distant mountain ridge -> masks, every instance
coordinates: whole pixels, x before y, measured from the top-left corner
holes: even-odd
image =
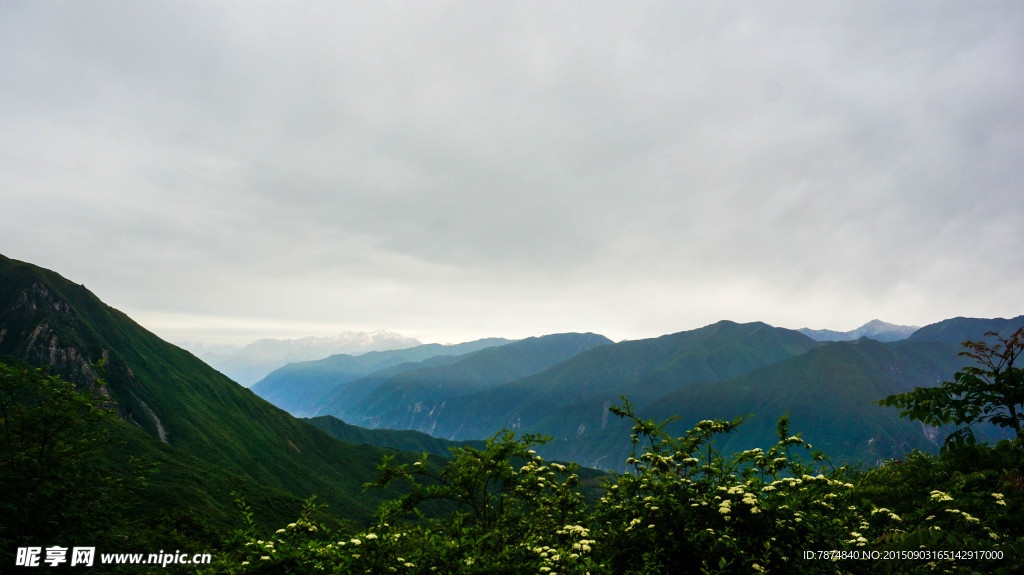
[[[698,329],[644,340],[628,341],[596,347],[534,375],[484,391],[407,407],[429,415],[417,419],[414,429],[432,430],[435,435],[451,439],[480,438],[502,428],[551,434],[556,441],[543,450],[550,457],[571,459],[595,467],[614,467],[620,464],[605,457],[604,437],[592,442],[605,429],[615,425],[615,419],[609,417],[608,407],[619,404],[623,395],[636,402],[652,400],[671,391],[699,382],[711,382],[738,375],[804,353],[820,344],[799,333],[758,322],[746,324],[724,321]],[[369,427],[386,427],[392,422],[365,419],[352,422]],[[615,441],[628,441],[629,429],[616,431]]]
[[[511,340],[500,338],[487,338],[458,344],[424,344],[400,350],[374,351],[359,355],[338,354],[314,361],[289,363],[275,370],[252,386],[252,390],[265,399],[299,417],[308,417],[320,412],[320,406],[329,400],[328,393],[351,381],[376,372],[396,373],[417,367],[420,362],[444,363],[453,358],[491,347],[509,344]]]
[[[420,345],[421,341],[386,330],[376,330],[367,332],[345,332],[335,336],[316,337],[312,336],[295,339],[260,339],[236,351],[226,354],[204,353],[200,357],[213,367],[244,386],[249,387],[273,371],[289,363],[316,360],[339,354],[357,355],[374,351],[386,351],[404,349]]]
[[[968,362],[958,355],[961,340],[982,338],[987,331],[1009,331],[1024,322],[1023,316],[1014,320],[971,320],[960,318],[921,328],[914,338],[884,343],[865,336],[855,341],[818,342],[801,333],[757,322],[745,324],[724,321],[694,330],[654,338],[599,346],[521,379],[483,389],[462,388],[439,377],[421,391],[400,384],[403,375],[384,377],[372,373],[363,380],[391,380],[343,411],[344,419],[365,427],[419,430],[453,440],[478,439],[503,428],[552,435],[555,441],[538,449],[546,457],[576,461],[585,466],[620,469],[629,451],[629,426],[607,413],[624,395],[634,403],[640,416],[662,419],[678,415],[677,432],[699,420],[756,414],[725,450],[772,445],[778,417],[789,412],[794,432],[800,432],[839,461],[863,460],[872,463],[917,449],[936,450],[945,432],[900,418],[898,410],[883,408],[873,402],[891,394],[942,383]],[[979,437],[999,437],[984,429]]]
[[[348,386],[353,390],[343,396],[336,394],[319,411],[325,414],[341,413],[357,424],[378,428],[417,429],[430,433],[435,431],[432,426],[422,426],[419,421],[432,419],[427,407],[447,398],[481,392],[536,374],[588,351],[613,344],[607,337],[591,333],[569,333],[533,337],[472,353],[444,365],[427,365],[403,371],[386,378],[369,377],[353,382]]]
[[[899,341],[905,339],[920,328],[916,326],[897,325],[874,319],[854,330],[843,332],[825,329],[817,329],[802,328],[797,331],[817,341],[852,341],[865,337],[883,342]]]

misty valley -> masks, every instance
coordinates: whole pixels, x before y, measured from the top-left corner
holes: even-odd
[[[182,550],[181,560],[165,569],[204,573],[847,573],[1018,572],[1024,562],[1024,383],[1018,354],[1024,351],[1024,315],[1009,319],[959,317],[920,327],[873,321],[850,333],[727,321],[648,339],[614,341],[596,333],[558,333],[513,340],[498,337],[449,345],[427,344],[386,331],[299,340],[263,340],[244,349],[188,352],[159,338],[82,286],[38,266],[0,256],[0,415],[4,426],[0,451],[0,565],[72,567],[46,555],[86,544],[111,553]],[[152,572],[152,565],[95,562],[86,572]],[[185,552],[211,555],[210,563],[188,564]]]

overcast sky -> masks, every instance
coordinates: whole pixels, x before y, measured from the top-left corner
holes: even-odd
[[[595,331],[617,340],[657,336],[728,319],[791,327],[851,329],[873,318],[918,326],[955,316],[1012,317],[1024,312],[1024,3],[1018,2],[400,2],[46,2],[0,1],[0,253],[56,270],[167,339],[221,342],[387,328],[425,341],[452,342],[487,336],[521,337],[567,331]]]

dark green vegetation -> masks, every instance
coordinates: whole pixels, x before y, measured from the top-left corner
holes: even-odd
[[[109,441],[115,419],[113,411],[100,393],[80,390],[57,377],[20,365],[12,358],[1,358],[15,365],[0,363],[0,507],[0,541],[21,543],[39,538],[63,536],[83,537],[103,528],[108,519],[117,513],[118,500],[114,493],[130,490],[142,481],[140,477],[133,478],[131,472],[116,474],[103,467],[90,464],[91,460],[99,458],[117,459],[117,454],[110,452]],[[1,561],[8,562],[10,549],[5,546]]]
[[[530,448],[544,439],[505,432],[488,439],[484,448],[460,448],[441,470],[428,465],[427,456],[411,464],[385,460],[373,485],[384,488],[405,484],[404,494],[381,506],[376,524],[359,533],[338,534],[315,521],[312,502],[295,522],[281,527],[271,538],[258,538],[249,522],[210,572],[255,573],[548,574],[790,574],[959,573],[1016,574],[1024,567],[1024,458],[1021,441],[1002,441],[995,445],[957,445],[938,457],[917,452],[874,469],[836,467],[790,430],[786,417],[777,421],[775,444],[725,457],[713,446],[742,427],[742,420],[703,420],[679,436],[666,432],[667,423],[638,419],[628,401],[611,409],[631,425],[633,453],[627,461],[631,473],[607,477],[600,499],[586,500],[575,467],[546,462]],[[447,503],[448,511],[438,518],[417,513],[422,505],[439,500]]]
[[[1024,350],[1024,326],[1007,337],[994,330],[985,334],[990,341],[968,341],[963,344],[966,349],[960,355],[973,359],[976,363],[956,373],[953,381],[948,381],[937,387],[917,388],[912,391],[890,396],[879,402],[884,405],[902,408],[901,415],[935,426],[955,424],[959,428],[946,439],[945,446],[971,444],[976,442],[975,424],[989,424],[1009,430],[1018,441],[1024,441],[1024,370],[1020,366],[1020,357]]]

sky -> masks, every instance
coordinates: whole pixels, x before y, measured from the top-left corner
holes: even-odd
[[[1024,313],[1024,2],[502,2],[60,2],[5,0],[0,5],[0,254],[58,271],[167,340],[221,343],[387,329],[431,343],[590,330],[616,340],[652,337],[728,320],[847,331],[873,319],[919,326],[953,317],[1012,317]]]

